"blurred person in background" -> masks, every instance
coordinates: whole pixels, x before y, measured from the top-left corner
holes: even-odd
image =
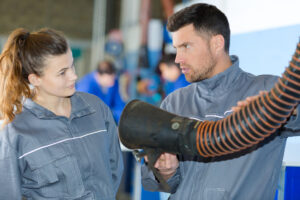
[[[175,90],[182,87],[189,85],[189,82],[187,82],[183,73],[182,74],[180,68],[179,64],[175,63],[176,54],[165,54],[161,59],[158,65],[158,68],[160,72],[163,79],[163,90],[166,96]]]
[[[4,123],[0,133],[0,199],[12,200],[25,198],[30,199],[100,199],[115,200],[123,172],[123,162],[116,125],[110,110],[100,99],[93,95],[75,91],[75,82],[78,77],[75,73],[72,52],[66,40],[62,34],[52,29],[43,29],[31,33],[24,29],[16,29],[11,33],[0,56],[0,109],[1,117]]]
[[[115,121],[118,122],[122,111],[125,105],[125,103],[120,94],[119,83],[117,76],[115,67],[113,63],[107,60],[98,62],[97,69],[89,73],[80,79],[76,84],[76,89],[79,91],[85,92],[96,95],[109,106],[112,111]]]
[[[175,63],[176,54],[164,54],[159,61],[155,73],[147,73],[142,74],[138,77],[137,86],[137,90],[139,95],[139,99],[143,100],[147,102],[155,105],[159,105],[163,99],[165,97],[172,92],[177,89],[189,85],[189,82],[186,81],[185,76],[181,72],[179,64]]]

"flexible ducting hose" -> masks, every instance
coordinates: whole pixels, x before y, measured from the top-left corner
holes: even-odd
[[[300,42],[299,42],[295,53],[292,58],[292,60],[282,76],[271,90],[263,93],[253,100],[247,105],[223,119],[218,121],[199,121],[178,116],[159,109],[153,106],[148,106],[146,103],[135,100],[127,105],[123,111],[119,124],[119,132],[122,143],[127,147],[132,149],[143,148],[158,149],[162,152],[199,155],[203,157],[213,157],[233,153],[245,149],[258,143],[269,136],[282,126],[300,101]]]

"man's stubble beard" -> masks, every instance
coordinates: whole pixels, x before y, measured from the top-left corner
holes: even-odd
[[[202,69],[191,74],[191,75],[188,79],[186,76],[186,80],[191,83],[196,82],[198,82],[206,79],[211,78],[211,74],[214,70],[216,66],[216,62],[214,58],[211,55],[209,62],[205,65],[208,67],[202,68]]]

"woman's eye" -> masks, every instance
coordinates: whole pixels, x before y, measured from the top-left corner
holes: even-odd
[[[63,71],[58,74],[61,76],[65,75],[65,71]]]

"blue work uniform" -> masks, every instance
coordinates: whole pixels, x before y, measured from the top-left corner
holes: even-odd
[[[177,89],[184,87],[190,84],[188,81],[186,81],[184,74],[180,74],[180,75],[177,79],[177,80],[173,82],[169,81],[166,81],[164,85],[164,90],[166,94],[166,95],[170,95],[169,94]]]
[[[86,92],[98,96],[101,100],[105,102],[106,104],[111,110],[113,114],[115,121],[118,123],[120,117],[123,109],[125,105],[125,103],[121,97],[119,89],[119,82],[116,78],[114,85],[108,88],[102,88],[102,86],[97,82],[95,77],[97,72],[98,71],[94,71],[90,73],[81,78],[76,84],[76,89],[79,91]]]
[[[0,133],[0,200],[20,200],[23,196],[29,200],[33,199],[44,200],[48,199],[115,200],[117,191],[121,180],[123,169],[123,161],[116,126],[110,110],[101,100],[95,96],[87,93],[76,92],[71,98],[72,111],[69,118],[63,116],[59,116],[39,105],[30,99],[26,99],[21,113],[16,115],[14,120],[3,128]]]
[[[281,129],[259,144],[251,148],[238,153],[221,157],[206,159],[195,157],[179,156],[179,167],[174,176],[167,181],[172,191],[170,196],[170,200],[256,200],[273,200],[278,183],[287,136],[300,136],[300,109],[298,105],[297,110],[298,116],[291,116],[288,122]],[[199,82],[193,83],[185,88],[179,89],[169,95],[162,103],[161,108],[173,113],[183,116],[203,120],[208,120],[215,121],[230,115],[232,112],[231,108],[236,105],[237,101],[243,100],[247,97],[256,95],[262,90],[270,90],[278,79],[276,76],[266,75],[255,76],[245,72],[239,68],[239,62],[237,56],[231,56],[233,65],[223,72],[211,78]],[[142,168],[142,182],[145,189],[155,191],[162,191],[161,186],[157,181],[151,171],[144,165]]]

